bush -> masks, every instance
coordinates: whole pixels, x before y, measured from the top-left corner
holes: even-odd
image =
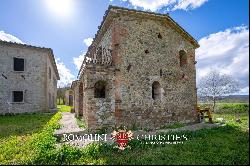
[[[219,103],[216,108],[215,111],[215,113],[226,113],[230,114],[239,113],[248,113],[249,111],[249,104],[247,103]]]

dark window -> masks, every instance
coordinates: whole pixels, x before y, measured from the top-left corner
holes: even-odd
[[[24,59],[20,58],[14,58],[14,71],[24,71]]]
[[[127,68],[128,73],[129,72],[132,66],[130,63],[128,67]]]
[[[51,79],[51,68],[49,66],[49,79]]]
[[[162,39],[162,36],[159,32],[158,34],[158,38],[161,39]]]
[[[159,99],[161,99],[161,87],[159,82],[155,81],[152,85],[152,97],[154,100]]]
[[[183,50],[182,49],[179,53],[180,59],[180,66],[182,67],[186,65],[187,63],[187,56],[185,51]]]
[[[23,91],[13,91],[13,96],[12,99],[13,97],[13,102],[23,102]]]
[[[105,91],[106,87],[105,89],[106,83],[103,81],[99,81],[95,84],[94,89],[94,97],[97,98],[105,98]]]

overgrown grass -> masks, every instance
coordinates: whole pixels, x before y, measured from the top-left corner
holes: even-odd
[[[58,105],[57,108],[58,108],[60,112],[70,112],[72,108],[71,106],[62,105]]]
[[[76,119],[77,125],[81,128],[86,128],[86,125],[84,121],[82,120],[84,119],[80,119],[78,116]]]
[[[6,116],[0,116],[0,142],[3,138],[7,138],[13,136],[22,136],[32,134],[38,132],[42,129],[43,129],[46,124],[53,116],[53,114],[44,114],[40,113],[38,114],[29,114]]]
[[[218,102],[217,107],[215,111],[215,113],[228,113],[226,114],[231,113],[244,113],[249,112],[249,104],[247,103],[219,103]]]
[[[227,113],[225,114],[231,113],[229,114],[234,113],[248,113],[249,111],[249,103],[216,103],[216,105],[214,113],[220,114],[221,113]],[[202,107],[208,107],[212,108],[212,104],[208,103],[200,103],[202,104],[198,104]]]
[[[241,164],[245,165],[249,164],[249,135],[248,137],[249,130],[248,115],[246,112],[239,115],[242,120],[242,123],[236,123],[234,114],[212,114],[216,117],[224,116],[226,121],[226,126],[210,129],[205,129],[195,132],[165,133],[170,134],[187,135],[185,136],[189,139],[182,144],[168,145],[170,144],[161,145],[157,144],[153,145],[149,144],[141,144],[145,141],[140,141],[135,139],[129,142],[131,149],[127,149],[123,151],[113,148],[113,146],[105,144],[91,144],[84,148],[76,148],[65,145],[60,148],[55,148],[56,140],[53,136],[53,131],[59,127],[58,121],[61,117],[61,113],[59,111],[57,114],[46,117],[47,113],[40,119],[36,117],[41,115],[25,115],[21,122],[17,122],[22,115],[12,116],[7,119],[3,117],[0,118],[0,127],[6,131],[5,127],[8,128],[11,126],[18,126],[24,128],[29,125],[33,125],[42,126],[34,130],[31,127],[26,130],[23,130],[14,131],[4,134],[1,129],[2,139],[0,143],[0,164],[43,164],[47,165],[62,164],[132,164],[145,164],[149,165],[154,164],[162,164],[171,165],[180,164],[219,165],[232,165]],[[30,124],[25,124],[26,119],[30,119]]]
[[[30,164],[36,161],[37,157],[45,151],[49,150],[53,148],[56,142],[56,138],[53,137],[53,131],[61,126],[57,122],[61,117],[61,113],[55,114],[37,114],[27,115],[5,116],[0,116],[1,139],[0,144],[0,164]]]
[[[141,144],[142,141],[134,140],[129,143],[132,148],[123,151],[113,148],[113,146],[105,144],[101,145],[97,144],[92,144],[85,148],[75,148],[68,146],[64,146],[60,149],[55,150],[45,156],[39,160],[38,164],[103,164],[122,165],[126,164],[145,165],[163,164],[168,165],[198,164],[201,165],[225,165],[248,164],[249,162],[248,156],[249,152],[249,140],[248,133],[243,131],[238,128],[237,124],[230,124],[225,126],[212,129],[205,129],[195,132],[170,133],[173,134],[185,134],[188,140],[183,143],[184,144],[160,145]]]
[[[217,118],[223,118],[223,120],[224,120],[226,124],[234,124],[232,125],[238,124],[238,128],[241,128],[242,130],[249,131],[249,115],[247,114],[242,113],[240,114],[235,115],[233,114],[215,114],[213,115],[214,121],[214,122],[218,122]],[[236,122],[237,119],[240,119],[240,122]]]

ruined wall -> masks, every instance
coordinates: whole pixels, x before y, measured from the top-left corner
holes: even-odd
[[[45,87],[45,83],[46,69],[45,71],[46,63],[46,52],[35,50],[37,49],[31,49],[15,47],[10,45],[0,45],[0,114],[11,113],[35,112],[42,111],[46,110]],[[25,72],[17,72],[13,70],[13,63],[14,65],[13,59],[14,57],[19,58],[25,58]],[[12,91],[24,91],[24,102],[18,103],[12,103]]]

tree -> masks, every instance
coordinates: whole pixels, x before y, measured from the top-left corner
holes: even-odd
[[[61,88],[59,87],[57,91],[57,97],[59,101],[59,104],[61,104],[61,98],[62,100],[62,104],[65,104],[65,93],[67,88],[68,90],[68,87]]]
[[[216,70],[211,70],[208,74],[201,78],[198,84],[198,95],[202,97],[205,97],[213,101],[213,111],[214,111],[216,103],[216,102],[220,97],[224,95],[228,95],[237,92],[239,92],[239,85],[237,81],[230,75],[220,73]]]

